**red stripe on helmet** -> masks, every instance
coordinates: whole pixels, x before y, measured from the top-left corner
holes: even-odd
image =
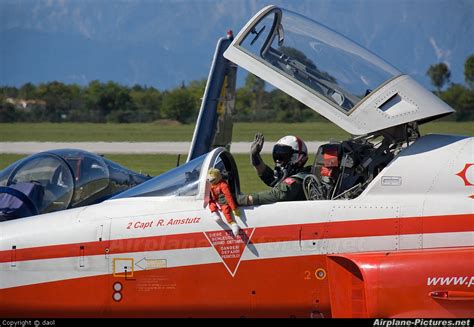
[[[302,140],[297,136],[295,136],[298,144],[298,151],[299,155],[301,155],[302,149]]]

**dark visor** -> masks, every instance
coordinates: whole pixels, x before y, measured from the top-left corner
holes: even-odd
[[[286,162],[290,161],[291,158],[293,154],[297,152],[291,147],[287,145],[284,145],[276,144],[273,149],[273,160],[276,162],[282,162],[286,163]]]

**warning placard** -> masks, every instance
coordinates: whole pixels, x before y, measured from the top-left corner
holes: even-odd
[[[229,231],[224,230],[220,231],[206,232],[204,233],[212,246],[213,246],[222,259],[225,266],[233,277],[237,270],[243,253],[253,234],[254,228],[249,229],[241,229],[236,237]]]

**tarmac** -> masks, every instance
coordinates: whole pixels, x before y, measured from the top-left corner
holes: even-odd
[[[187,154],[190,147],[190,142],[0,142],[0,153],[17,154],[31,154],[56,149],[61,149],[68,148],[79,149],[99,154]],[[251,142],[236,142],[231,144],[230,151],[235,154],[245,153],[249,153],[251,146]],[[316,141],[306,142],[309,153],[315,153],[320,145],[328,142]],[[264,145],[262,153],[271,153],[274,142],[267,141]]]

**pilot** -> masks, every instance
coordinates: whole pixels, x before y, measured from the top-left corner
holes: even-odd
[[[237,198],[238,204],[243,206],[267,204],[282,201],[293,201],[306,200],[303,188],[303,183],[304,177],[310,173],[311,167],[304,167],[308,157],[308,153],[306,145],[299,137],[290,135],[282,138],[274,145],[272,153],[276,168],[272,169],[264,163],[260,155],[264,142],[264,137],[262,133],[256,133],[254,142],[251,147],[251,163],[255,168],[260,179],[267,185],[273,188],[271,190],[255,193],[248,195],[240,194]]]

